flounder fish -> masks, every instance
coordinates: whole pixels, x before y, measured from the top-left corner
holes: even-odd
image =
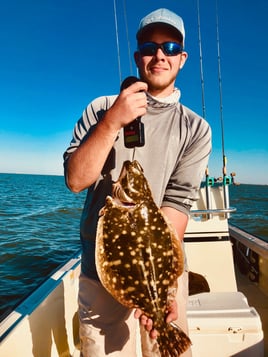
[[[153,326],[158,332],[157,340],[161,355],[167,357],[176,357],[188,349],[191,343],[187,335],[176,325],[166,323],[167,309],[168,305],[175,295],[177,286],[177,277],[183,273],[184,259],[181,244],[175,232],[153,200],[151,190],[140,165],[137,161],[125,161],[119,177],[113,186],[113,197],[107,196],[105,207],[101,210],[98,224],[96,246],[96,264],[99,277],[104,287],[118,302],[129,308],[139,308],[149,317],[153,320]]]

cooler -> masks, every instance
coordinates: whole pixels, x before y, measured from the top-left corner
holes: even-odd
[[[228,357],[232,356],[251,357],[263,357],[263,334],[261,320],[256,310],[248,305],[246,297],[241,292],[211,292],[198,294],[189,297],[188,311],[187,312],[189,328],[189,333],[192,343],[192,349],[193,357]]]

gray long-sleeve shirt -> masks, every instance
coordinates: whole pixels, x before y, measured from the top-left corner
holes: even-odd
[[[201,181],[204,175],[211,149],[211,131],[207,122],[191,110],[179,103],[173,103],[162,105],[155,104],[150,101],[145,115],[141,119],[144,124],[145,134],[145,145],[135,149],[135,159],[141,164],[152,191],[155,202],[159,206],[169,206],[188,214],[193,202],[198,199],[198,193]],[[112,183],[116,181],[120,173],[124,160],[133,160],[133,149],[127,149],[124,145],[123,130],[121,130],[99,178],[96,183],[89,187],[81,219],[80,230],[83,251],[82,258],[82,271],[92,278],[97,278],[94,259],[96,230],[99,211],[105,203],[106,196],[111,193]],[[64,154],[66,172],[68,165],[68,158],[79,146],[91,132],[104,115],[105,111],[109,109],[115,100],[116,95],[96,98],[85,110],[82,117],[77,123],[75,127],[71,144]]]

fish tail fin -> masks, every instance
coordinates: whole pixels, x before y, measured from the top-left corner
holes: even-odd
[[[165,324],[165,328],[158,330],[159,334],[157,340],[162,357],[178,357],[188,349],[191,345],[191,340],[183,330],[178,326],[174,322],[169,324]]]

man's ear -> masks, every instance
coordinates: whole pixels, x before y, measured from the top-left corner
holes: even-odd
[[[139,51],[135,51],[134,54],[134,59],[137,67],[139,67],[140,58],[141,58]]]
[[[180,69],[182,69],[188,57],[188,56],[187,52],[183,52],[181,55],[181,58]]]

